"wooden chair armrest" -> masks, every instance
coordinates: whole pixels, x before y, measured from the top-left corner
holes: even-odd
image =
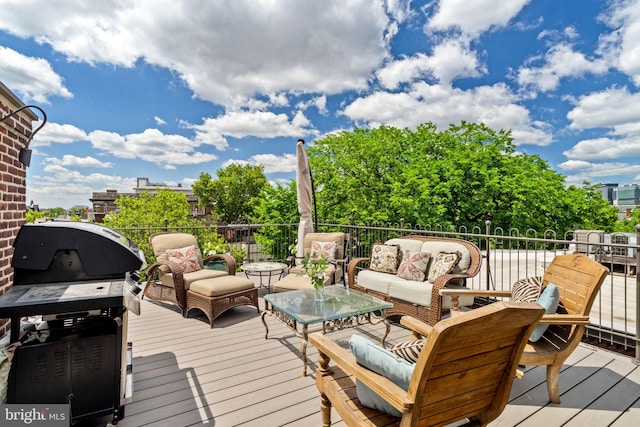
[[[432,330],[432,326],[429,325],[411,316],[402,316],[400,319],[400,324],[408,328],[412,331],[415,338],[425,337],[429,335]]]
[[[567,314],[546,314],[540,319],[539,323],[542,324],[570,325],[574,324],[579,325],[587,325],[591,323],[588,316],[575,315]]]
[[[444,288],[439,290],[439,294],[442,296],[470,296],[468,295],[483,297],[511,297],[512,294],[511,291],[487,290],[471,289]]]
[[[309,335],[309,342],[317,348],[320,353],[319,358],[321,366],[318,371],[318,378],[322,375],[323,365],[328,365],[330,359],[346,373],[353,376],[371,389],[395,408],[401,412],[408,412],[412,407],[414,402],[408,398],[407,392],[387,378],[372,371],[357,363],[355,357],[349,352],[332,341],[326,336],[320,333],[313,333]],[[323,355],[328,359],[323,359]]]

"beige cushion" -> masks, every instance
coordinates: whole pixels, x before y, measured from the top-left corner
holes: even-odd
[[[391,280],[397,279],[397,276],[386,273],[382,273],[366,269],[360,271],[357,275],[356,281],[359,286],[375,291],[386,294],[390,293],[389,292],[389,284]]]
[[[274,293],[305,289],[313,289],[313,286],[308,278],[291,273],[286,276],[277,282],[272,285],[273,291]],[[328,286],[332,283],[330,277],[325,276],[324,286]]]
[[[334,264],[329,264],[325,270],[325,282],[334,283],[334,276],[336,273],[336,268]],[[304,275],[303,270],[301,265],[296,265],[296,266],[289,268],[289,275]]]
[[[335,259],[340,259],[344,258],[344,247],[345,233],[341,232],[321,233],[317,233],[307,233],[304,238],[303,242],[304,248],[304,255],[311,254],[312,241],[323,242],[335,242],[336,246]]]
[[[253,288],[255,287],[254,282],[246,278],[234,275],[200,280],[192,282],[189,291],[210,297],[220,296]]]
[[[168,264],[168,257],[166,251],[169,249],[183,248],[194,244],[196,248],[196,256],[201,267],[203,266],[203,261],[201,252],[198,246],[196,238],[192,235],[187,233],[159,233],[150,237],[150,243],[153,249],[154,255],[158,263]],[[169,272],[169,267],[163,267],[160,269],[165,273]]]
[[[200,280],[225,276],[229,274],[225,271],[223,271],[208,269],[200,270],[188,273],[184,273],[183,276],[185,284],[185,290],[190,289],[190,285],[194,282]],[[174,287],[173,277],[171,273],[166,273],[161,276],[161,281],[162,285],[170,287]]]
[[[422,306],[430,307],[433,284],[427,281],[421,282],[400,279],[395,276],[387,275],[396,279],[389,283],[389,290],[388,295],[395,298]],[[474,301],[474,296],[461,296],[459,299],[459,306],[464,307],[473,305]],[[442,297],[442,308],[446,310],[450,309],[451,305],[451,297],[447,296]],[[455,288],[460,289],[461,287],[450,285],[446,288]]]

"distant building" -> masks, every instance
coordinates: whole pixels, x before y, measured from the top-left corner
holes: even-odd
[[[137,184],[133,193],[118,193],[118,191],[113,189],[108,189],[104,192],[94,192],[90,201],[93,207],[92,210],[93,220],[101,223],[105,215],[115,211],[117,207],[115,203],[119,196],[123,195],[136,197],[143,193],[147,192],[155,194],[158,189],[167,189],[175,192],[179,192],[186,195],[192,217],[202,219],[211,214],[211,210],[202,206],[198,206],[198,198],[192,192],[191,188],[183,187],[180,183],[176,186],[170,186],[164,183],[151,183],[148,178],[137,178]]]
[[[624,218],[628,217],[633,209],[640,206],[640,184],[627,184],[620,186],[617,183],[613,184],[602,184],[596,188],[602,193],[603,197],[613,205],[618,207],[619,217]]]

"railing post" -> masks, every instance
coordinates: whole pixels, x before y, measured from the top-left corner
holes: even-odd
[[[491,278],[490,271],[490,239],[491,221],[487,220],[485,223],[486,228],[485,229],[485,235],[486,257],[486,269],[485,273],[486,277],[485,276],[486,284],[486,290],[490,290],[490,276]]]
[[[636,250],[636,269],[635,273],[636,277],[636,310],[635,333],[635,341],[636,345],[635,356],[634,362],[640,365],[640,339],[639,335],[640,319],[640,251]],[[635,224],[636,236],[636,245],[640,245],[640,224]]]

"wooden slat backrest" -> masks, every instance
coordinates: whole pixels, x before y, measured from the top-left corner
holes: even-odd
[[[543,277],[543,286],[552,283],[559,287],[560,295],[560,301],[567,313],[572,314],[588,315],[590,311],[598,291],[608,272],[606,267],[582,254],[571,254],[567,255],[556,256],[547,269]]]
[[[412,419],[415,425],[444,425],[465,417],[476,417],[483,420],[489,420],[498,415],[506,404],[519,359],[527,339],[543,310],[535,304],[500,302],[437,323],[430,334],[417,362],[408,393],[412,397],[417,396]]]

